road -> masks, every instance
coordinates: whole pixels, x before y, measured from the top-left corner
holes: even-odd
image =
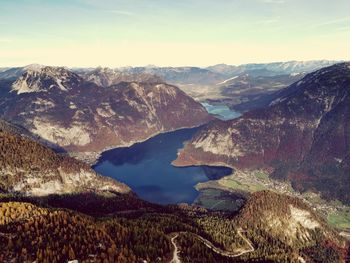
[[[181,262],[178,255],[179,253],[178,247],[177,246],[175,242],[175,240],[178,236],[178,234],[175,235],[175,236],[171,238],[171,242],[174,247],[173,256],[172,261],[171,259],[170,263],[181,263]]]
[[[203,243],[203,244],[216,253],[226,257],[230,257],[230,258],[242,256],[244,254],[252,252],[255,250],[251,241],[247,239],[244,235],[242,235],[243,230],[239,228],[237,231],[238,235],[246,242],[249,248],[245,249],[245,248],[238,249],[234,252],[226,251],[222,249],[217,247],[208,240],[198,235],[193,233],[188,233],[195,237]],[[175,236],[171,238],[171,243],[172,243],[174,247],[173,258],[170,262],[171,263],[181,263],[181,262],[178,255],[179,251],[175,241],[179,234],[184,234],[189,232],[180,232],[175,234]]]
[[[210,207],[209,209],[212,209],[218,205],[224,202],[226,200],[221,200],[219,201]]]

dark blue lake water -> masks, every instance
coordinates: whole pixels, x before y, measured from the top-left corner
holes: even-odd
[[[218,179],[233,172],[230,168],[220,167],[211,167],[205,166],[180,168],[172,166],[171,162],[176,159],[177,154],[177,150],[183,147],[183,142],[190,139],[199,128],[185,129],[158,135],[144,142],[136,144],[130,147],[120,148],[110,150],[103,153],[97,164],[93,167],[95,171],[105,176],[108,176],[127,184],[141,198],[148,201],[160,204],[171,204],[185,202],[191,204],[198,195],[197,191],[194,187],[197,183],[207,181],[210,179]]]
[[[100,158],[97,164],[93,167],[95,171],[105,176],[108,176],[126,184],[141,198],[154,203],[163,204],[172,204],[184,202],[188,203],[192,203],[198,195],[197,191],[194,187],[197,183],[207,181],[211,179],[218,179],[233,172],[230,168],[222,167],[211,167],[205,166],[178,168],[171,165],[171,162],[176,159],[178,149],[182,148],[185,141],[190,140],[199,128],[179,130],[158,135],[144,142],[136,144],[130,147],[112,149],[103,153]],[[237,114],[230,113],[226,110],[222,111],[218,110],[215,114],[221,113],[237,117]],[[222,116],[226,119],[229,116]]]

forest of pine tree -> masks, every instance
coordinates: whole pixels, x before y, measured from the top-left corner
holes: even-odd
[[[69,202],[69,196],[44,200],[40,199],[9,196],[5,196],[0,204],[0,263],[10,258],[15,259],[19,262],[66,262],[77,258],[81,262],[169,262],[174,248],[171,242],[171,238],[176,232],[178,236],[175,241],[179,249],[182,262],[216,262],[220,263],[237,262],[298,262],[298,257],[302,256],[308,262],[339,262],[346,257],[346,247],[341,248],[334,240],[325,238],[321,233],[315,232],[311,239],[318,241],[312,246],[298,244],[294,246],[264,230],[258,221],[247,220],[247,211],[251,211],[251,207],[245,206],[238,215],[226,212],[211,212],[201,209],[186,207],[170,206],[166,207],[152,205],[142,201],[139,205],[139,209],[131,210],[124,206],[120,210],[115,206],[116,212],[112,212],[113,200],[108,197],[101,197],[97,200],[110,200],[104,202],[107,213],[89,213],[89,209],[82,204],[79,208],[80,212],[72,210],[72,205],[78,204],[79,199],[75,196],[72,203]],[[232,258],[222,256],[206,246],[198,237],[202,237],[224,251],[233,252],[248,249],[248,243],[240,236],[242,235],[253,244],[254,251]],[[261,205],[260,200],[265,198],[269,199],[274,196],[262,191],[261,196],[256,196],[253,201],[248,202],[249,206]],[[237,235],[238,229],[245,228],[241,235]],[[64,208],[64,200],[70,209]],[[290,201],[286,199],[284,205]],[[245,217],[245,224],[241,222]],[[95,209],[92,205],[91,211]]]

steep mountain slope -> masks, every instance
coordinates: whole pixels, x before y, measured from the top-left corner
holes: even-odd
[[[84,191],[92,191],[96,192],[103,191],[108,191],[121,193],[125,193],[130,191],[128,187],[111,179],[98,175],[87,165],[72,158],[58,155],[48,148],[22,135],[21,129],[18,129],[14,126],[1,121],[0,130],[0,190],[4,192],[19,192],[28,195],[44,195],[53,194],[74,193]]]
[[[220,83],[218,83],[216,88],[218,92],[213,94],[211,98],[213,100],[223,101],[232,108],[239,111],[246,111],[267,106],[270,102],[276,98],[276,91],[281,90],[304,77],[306,73],[309,73],[318,69],[335,64],[335,61],[319,60],[321,61],[299,61],[279,62],[263,64],[246,64],[237,66],[233,66],[222,64],[206,68],[212,71],[226,76],[226,80]]]
[[[349,204],[350,200],[350,157],[350,128],[350,68],[349,63],[341,63],[310,74],[300,81],[292,85],[280,93],[280,97],[273,102],[270,107],[250,112],[235,120],[226,122],[217,122],[210,124],[196,135],[183,149],[174,163],[178,165],[207,164],[215,164],[219,163],[232,166],[238,169],[266,169],[272,177],[291,181],[294,188],[301,191],[308,190],[320,191],[326,198],[337,198]]]
[[[135,74],[136,73],[130,74],[116,69],[104,68],[99,67],[91,71],[83,72],[79,74],[86,80],[93,82],[99,86],[106,87],[118,84],[122,82],[139,82],[160,83],[164,81],[161,78],[155,75],[147,73]]]
[[[220,83],[221,94],[226,97],[225,101],[235,110],[243,111],[250,110],[256,108],[260,108],[269,104],[276,97],[275,92],[283,89],[303,78],[306,74],[299,74],[295,73],[293,74],[280,75],[266,76],[256,76],[249,74],[242,74],[228,80],[221,84]]]
[[[70,152],[93,152],[98,153],[107,148],[129,145],[134,142],[143,140],[158,133],[185,127],[198,126],[212,119],[203,107],[176,87],[162,83],[150,83],[124,82],[106,88],[98,86],[92,82],[88,82],[76,74],[63,68],[44,67],[34,70],[28,70],[9,87],[1,87],[4,91],[0,101],[0,113],[4,118],[24,127],[34,134],[38,135],[46,142],[54,146],[58,146]]]
[[[254,241],[261,240],[272,240],[269,250],[275,247],[281,247],[285,246],[286,251],[290,251],[297,256],[298,262],[341,262],[346,252],[347,245],[346,240],[341,238],[335,231],[328,226],[325,221],[321,218],[309,207],[304,203],[300,199],[267,191],[257,192],[251,195],[235,220],[237,221],[237,226],[248,231],[247,237]],[[259,244],[257,250],[265,248]]]

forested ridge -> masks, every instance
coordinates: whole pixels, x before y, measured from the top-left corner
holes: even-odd
[[[42,145],[27,138],[8,132],[0,127],[0,165],[4,167],[17,168],[28,170],[44,169],[47,170],[54,170],[60,167],[68,171],[76,172],[82,169],[90,169],[88,165],[66,156],[56,154],[54,151]]]
[[[20,129],[1,120],[0,121],[0,189],[4,192],[12,192],[16,191],[24,193],[43,195],[50,193],[61,193],[90,190],[96,192],[102,190],[111,190],[117,192],[128,192],[129,188],[125,185],[109,178],[98,175],[86,164],[82,162],[63,154],[58,154],[49,148],[41,144],[27,136],[23,136]]]

